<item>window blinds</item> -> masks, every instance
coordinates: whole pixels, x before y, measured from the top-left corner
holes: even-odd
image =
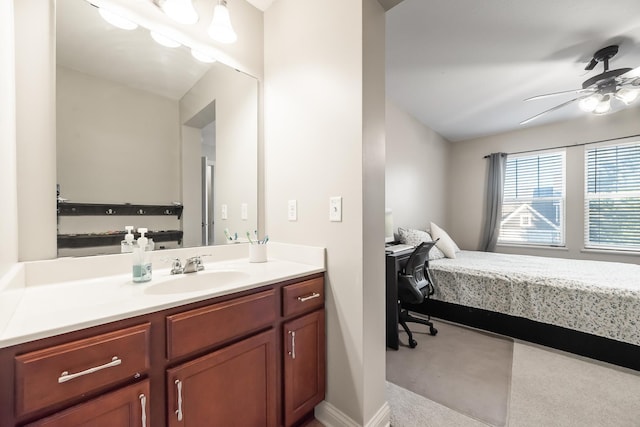
[[[603,146],[586,150],[585,156],[586,178],[585,201],[585,247],[590,248],[629,250],[640,250],[640,142],[635,142],[630,144]]]
[[[550,153],[531,155],[511,156],[507,159],[501,224],[498,242],[512,244],[559,246],[564,245],[564,234],[565,176],[565,152]]]

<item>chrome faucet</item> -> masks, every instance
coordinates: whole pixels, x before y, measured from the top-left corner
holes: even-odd
[[[172,260],[172,265],[170,273],[171,275],[192,273],[204,270],[204,266],[202,262],[201,256],[194,256],[186,259],[183,267],[180,259],[176,258]]]

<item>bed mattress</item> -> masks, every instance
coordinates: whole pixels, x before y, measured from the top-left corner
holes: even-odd
[[[580,260],[469,251],[460,251],[455,259],[430,260],[429,265],[435,288],[434,299],[455,304],[488,310],[580,331],[640,346],[640,265],[635,264]]]

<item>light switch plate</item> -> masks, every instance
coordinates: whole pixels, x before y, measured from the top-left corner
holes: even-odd
[[[226,204],[222,204],[221,207],[221,219],[225,220],[228,219],[228,211],[227,206]]]
[[[342,196],[337,196],[335,197],[330,197],[330,203],[329,220],[333,222],[342,222]]]
[[[241,219],[243,220],[247,220],[248,218],[248,204],[246,203],[242,203],[241,206]]]
[[[295,200],[289,200],[288,203],[288,207],[287,216],[289,221],[297,221],[297,201]]]

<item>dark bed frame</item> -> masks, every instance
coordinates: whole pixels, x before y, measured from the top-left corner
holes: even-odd
[[[557,326],[486,310],[480,309],[430,299],[419,305],[402,305],[412,311],[468,326],[557,349],[639,371],[640,371],[640,346],[635,345]]]

